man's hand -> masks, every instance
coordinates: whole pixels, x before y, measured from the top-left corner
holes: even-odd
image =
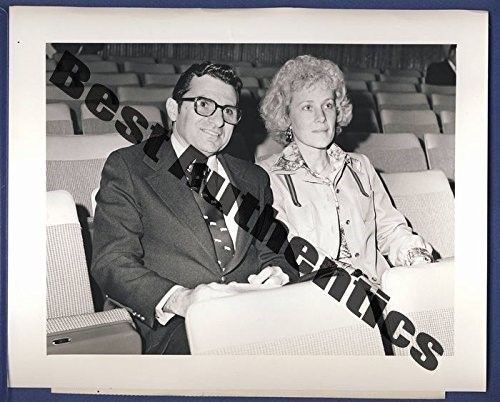
[[[213,282],[208,284],[201,284],[192,289],[181,288],[174,292],[170,297],[163,308],[165,312],[173,313],[180,316],[185,316],[188,309],[191,305],[195,303],[223,297],[233,296],[245,292],[257,290],[262,288],[262,285],[241,284],[234,282],[227,284],[222,284]]]
[[[263,269],[259,274],[255,275],[250,275],[248,278],[248,282],[255,285],[259,284],[264,285],[271,285],[282,286],[290,281],[289,276],[283,272],[281,268],[277,266],[270,266]]]
[[[201,284],[192,289],[181,288],[174,292],[170,297],[163,308],[164,311],[185,317],[187,311],[190,306],[195,303],[223,297],[232,296],[250,291],[263,290],[282,286],[289,282],[289,277],[278,266],[270,266],[263,269],[258,275],[250,275],[248,279],[248,283],[240,283],[232,282],[228,284],[213,283],[205,284]]]

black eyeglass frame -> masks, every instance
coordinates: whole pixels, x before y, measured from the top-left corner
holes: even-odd
[[[181,101],[188,101],[194,103],[194,109],[197,114],[204,117],[208,117],[213,115],[219,107],[222,111],[222,115],[224,122],[231,125],[235,125],[239,123],[241,119],[242,115],[242,109],[236,106],[230,105],[220,105],[212,99],[202,96],[196,97],[187,97],[181,98]],[[199,113],[197,109],[197,100],[202,99],[211,102],[215,103],[215,108],[211,114],[207,115]],[[228,108],[232,108],[236,109],[237,115],[237,121],[234,123],[229,122],[225,119],[224,110],[224,109]]]

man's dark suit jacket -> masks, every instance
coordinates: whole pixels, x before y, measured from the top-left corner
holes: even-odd
[[[432,63],[428,66],[425,77],[425,83],[433,85],[449,85],[451,86],[456,85],[456,73],[449,64],[447,60],[440,62]]]
[[[247,277],[270,265],[281,266],[293,279],[296,274],[281,254],[274,253],[247,232],[239,228],[235,245],[235,256],[223,273],[219,267],[210,233],[190,189],[168,170],[178,160],[169,140],[156,138],[144,143],[117,150],[110,155],[103,169],[94,222],[94,228],[92,274],[107,299],[129,309],[137,324],[142,336],[146,353],[165,336],[169,336],[166,329],[155,320],[155,308],[167,291],[177,284],[189,288],[212,282],[227,283],[234,281],[247,282]],[[268,204],[273,204],[268,175],[257,165],[226,155],[217,156],[233,185],[243,193],[249,193],[258,199],[260,211]],[[152,142],[162,143],[156,153],[157,161],[145,154],[144,145]]]

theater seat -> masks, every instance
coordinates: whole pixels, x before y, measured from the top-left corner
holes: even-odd
[[[189,68],[190,68],[193,63],[182,63],[184,64],[179,63],[175,65],[177,74],[178,73],[181,74],[187,70]],[[198,63],[200,62],[195,62]]]
[[[131,73],[96,73],[92,74],[89,80],[85,85],[100,84],[108,87],[127,86],[139,86],[140,82],[137,74]]]
[[[80,225],[77,218],[75,204],[70,194],[65,191],[47,192],[47,216],[46,220],[47,246],[47,354],[141,354],[141,339],[128,312],[124,309],[117,309],[101,312],[94,311],[89,278],[85,258]]]
[[[76,131],[81,133],[80,120],[80,107],[82,103],[84,103],[85,99],[89,92],[90,86],[85,86],[82,94],[80,98],[76,100],[65,93],[65,92],[55,85],[46,85],[46,100],[47,104],[58,103],[63,103],[67,105],[71,110],[72,117],[74,115],[74,120],[77,124]]]
[[[427,165],[425,155],[417,137],[413,134],[385,134],[351,133],[345,133],[336,139],[337,144],[343,149],[348,152],[355,152],[363,154],[367,156],[377,171],[389,173],[400,172],[422,171],[427,169]]]
[[[377,107],[372,94],[367,91],[360,91],[354,90],[352,91],[348,91],[347,95],[351,102],[353,106],[353,110],[356,110],[358,108],[369,108],[375,110],[377,109]]]
[[[143,85],[145,87],[163,87],[161,86],[170,87],[174,87],[179,79],[180,74],[153,74],[148,73],[144,74]]]
[[[429,110],[413,110],[409,111],[399,110],[381,110],[380,115],[384,134],[385,133],[413,133],[422,139],[424,133],[440,133],[438,122],[435,113]]]
[[[443,111],[439,113],[443,131],[444,134],[455,134],[455,112],[447,111]]]
[[[125,72],[139,73],[160,74],[175,74],[175,68],[173,64],[164,63],[162,64],[142,63],[130,61],[123,62],[123,68]]]
[[[47,168],[46,181],[47,191],[66,190],[72,195],[77,204],[80,221],[85,224],[86,218],[91,216],[91,192],[99,185],[103,166],[106,159],[113,150],[133,145],[118,134],[91,135],[62,136],[53,136],[47,137],[47,159],[46,164]]]
[[[384,74],[392,76],[412,77],[416,77],[418,78],[422,76],[421,72],[417,70],[411,69],[384,69]]]
[[[54,71],[57,64],[55,60],[50,59],[46,59],[46,70],[47,72],[51,72]]]
[[[240,77],[241,80],[244,88],[254,89],[260,87],[259,81],[257,78],[253,77]]]
[[[389,82],[404,83],[413,84],[415,85],[420,83],[420,78],[411,76],[389,75],[385,74],[381,74],[378,79],[382,82]]]
[[[237,66],[236,65],[235,69],[239,76],[254,77],[258,79],[267,78],[272,78],[276,73],[279,69],[279,67],[275,66],[259,67]]]
[[[371,93],[375,93],[379,92],[412,93],[416,92],[416,86],[412,84],[403,83],[387,82],[377,82],[373,81],[368,83]]]
[[[422,84],[419,86],[420,92],[424,93],[428,95],[432,94],[453,95],[457,94],[456,93],[456,86],[433,85],[430,84]]]
[[[377,78],[376,74],[369,73],[363,72],[365,73],[359,72],[347,72],[343,75],[345,75],[345,80],[349,80],[368,81],[375,81],[378,79]]]
[[[158,59],[158,64],[172,64],[176,66],[183,64],[190,65],[196,63],[200,63],[199,59],[195,60],[196,59],[187,59],[175,58],[167,57],[163,57]]]
[[[270,290],[264,290],[243,293],[237,296],[214,299],[206,302],[197,303],[191,306],[186,317],[186,326],[191,352],[195,355],[313,355],[319,356],[336,355],[385,355],[378,327],[373,329],[348,310],[345,305],[337,301],[312,282],[305,282]],[[351,292],[348,287],[345,297]]]
[[[237,61],[219,60],[214,60],[211,62],[218,64],[223,64],[228,65],[234,68],[235,67],[241,66],[244,67],[253,67],[253,66],[252,62],[248,61]]]
[[[363,73],[376,74],[380,74],[380,69],[376,68],[368,68],[353,66],[345,66],[341,68],[344,73]]]
[[[272,78],[263,78],[260,80],[262,84],[261,83],[261,88],[263,89],[267,89],[269,88],[271,84]]]
[[[109,121],[105,121],[96,117],[96,116],[89,111],[85,104],[81,106],[82,125],[83,133],[86,135],[101,134],[118,134],[114,123],[118,120],[125,124],[121,114],[124,106],[120,106],[117,111],[113,120]],[[141,105],[128,105],[140,112],[146,119],[148,123],[148,128],[143,128],[136,123],[137,127],[141,130],[143,136],[142,140],[146,140],[151,133],[150,127],[151,127],[156,123],[163,125],[163,120],[159,109],[155,106]]]
[[[424,332],[435,338],[442,346],[444,350],[443,356],[454,356],[454,288],[455,280],[454,259],[450,258],[436,263],[409,267],[398,267],[387,270],[382,277],[382,290],[391,296],[385,312],[393,310],[399,311],[410,319],[416,329],[416,334]],[[410,346],[403,349],[395,346],[394,351],[396,355],[409,355]],[[408,338],[411,346],[416,346],[415,336],[411,337],[405,332],[404,336]],[[439,362],[441,356],[437,355]]]
[[[126,56],[108,55],[107,58],[108,61],[112,61],[120,63],[130,62],[148,64],[154,64],[156,61],[154,57],[148,56]]]
[[[130,87],[117,87],[117,96],[121,103],[125,104],[148,105],[157,106],[161,110],[165,110],[165,105],[168,98],[172,96],[173,87],[152,88]]]
[[[385,93],[382,92],[375,94],[379,110],[387,109],[394,110],[430,110],[430,108],[426,95],[421,93]]]
[[[277,142],[268,134],[263,142],[257,145],[254,158],[256,163],[263,160],[272,155],[276,154],[280,152],[284,149],[283,145]]]
[[[375,112],[371,108],[357,107],[353,108],[353,112],[352,119],[348,126],[343,128],[345,133],[357,132],[372,133],[376,133],[380,132],[379,126]]]
[[[345,84],[348,92],[353,91],[368,91],[368,87],[366,82],[361,80],[346,80]]]
[[[85,63],[89,69],[91,73],[91,74],[100,73],[118,73],[119,71],[118,66],[116,62],[108,61],[90,61]]]
[[[69,107],[63,103],[56,103],[52,104],[46,104],[46,135],[74,135],[74,129],[70,111]]]
[[[442,259],[454,256],[454,226],[455,212],[453,194],[445,174],[439,170],[429,170],[420,172],[392,173],[382,173],[381,177],[397,209],[404,215],[415,232],[421,235],[430,243]]]
[[[267,89],[259,88],[256,95],[259,100],[263,98],[266,95]]]
[[[451,95],[431,94],[430,98],[431,100],[432,108],[435,113],[439,113],[443,111],[448,111],[455,112],[455,96]]]
[[[454,172],[455,174],[455,136],[450,134],[425,134],[424,137],[425,149],[430,169],[439,169],[443,171],[449,180],[454,181],[455,179]]]
[[[101,55],[97,54],[76,54],[73,56],[75,56],[83,62],[87,63],[88,62],[103,61],[103,59]],[[58,62],[61,58],[63,54],[64,53],[57,53],[53,55],[53,57],[54,61]]]

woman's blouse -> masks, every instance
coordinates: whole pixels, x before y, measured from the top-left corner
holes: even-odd
[[[410,265],[414,259],[423,256],[430,257],[433,248],[418,235],[413,234],[402,214],[395,209],[380,179],[366,156],[359,154],[347,153],[335,144],[328,149],[332,170],[319,175],[308,167],[301,155],[296,144],[292,142],[281,153],[270,157],[260,163],[270,176],[274,199],[273,207],[278,211],[277,217],[289,227],[289,237],[299,236],[308,241],[324,256],[362,270],[372,282],[379,283],[382,274],[389,266],[382,255],[386,255],[393,266]]]

